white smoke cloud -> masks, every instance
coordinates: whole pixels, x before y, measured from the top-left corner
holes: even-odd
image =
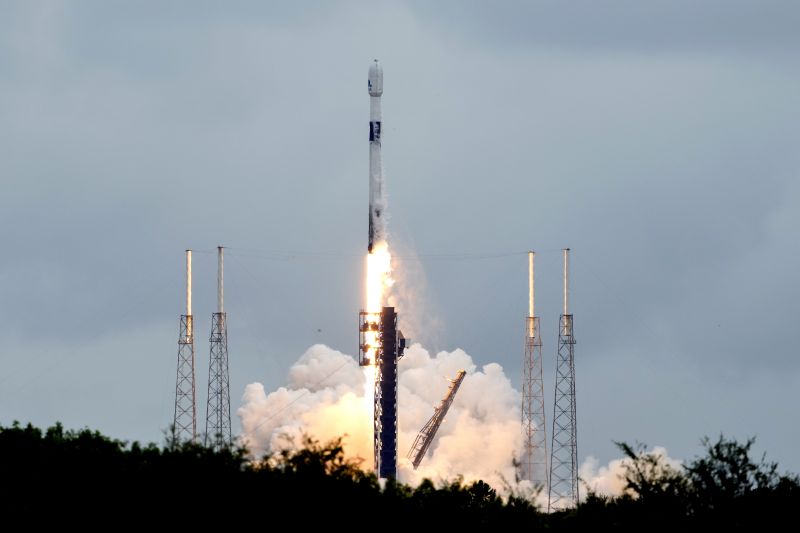
[[[513,388],[500,365],[492,362],[478,369],[469,355],[462,350],[442,351],[433,356],[418,344],[412,344],[399,364],[398,413],[398,478],[414,486],[427,477],[437,482],[453,480],[460,475],[467,482],[482,479],[502,493],[515,485],[515,473],[511,458],[518,457],[521,446],[519,392]],[[247,384],[238,413],[243,427],[242,439],[255,457],[299,443],[302,435],[307,434],[324,442],[345,435],[345,451],[348,456],[362,458],[364,469],[373,469],[372,412],[372,376],[351,357],[319,343],[309,348],[290,369],[287,386],[267,393],[261,383]],[[462,368],[467,374],[446,417],[419,468],[415,471],[406,455],[419,431],[432,415],[447,391],[450,379]],[[624,492],[624,470],[630,459],[615,459],[602,466],[595,457],[588,456],[580,467],[581,492],[584,497],[588,488],[601,495],[618,496]],[[671,458],[664,447],[654,447],[651,452],[676,469],[682,468],[681,461]],[[547,508],[547,491],[543,490],[535,500],[541,508]],[[531,493],[530,483],[524,481],[514,487],[522,493]]]
[[[408,348],[399,364],[398,477],[403,482],[415,484],[427,477],[436,481],[451,480],[461,475],[466,482],[481,479],[500,490],[516,479],[512,459],[517,456],[521,445],[519,397],[500,365],[492,363],[478,369],[469,355],[462,350],[444,351],[432,356],[417,343]],[[345,450],[348,455],[361,457],[365,468],[373,468],[371,380],[353,358],[323,345],[313,345],[289,371],[289,385],[267,393],[259,382],[246,385],[242,406],[238,410],[243,429],[242,440],[256,456],[288,446],[287,437],[298,438],[303,432],[323,441],[345,435]],[[463,368],[467,374],[444,421],[418,470],[414,471],[406,455],[418,433],[446,393],[451,379]]]
[[[237,412],[242,422],[243,432],[241,438],[252,454],[260,456],[267,452],[283,449],[293,439],[297,442],[304,433],[324,441],[347,435],[348,452],[353,456],[372,457],[367,445],[372,433],[371,422],[358,416],[367,406],[368,401],[365,395],[366,380],[362,370],[353,358],[318,343],[311,347],[291,368],[289,374],[289,385],[267,394],[261,383],[252,383],[246,386],[241,405]]]
[[[597,458],[589,455],[579,469],[579,476],[581,480],[581,493],[585,496],[586,488],[598,494],[608,496],[619,496],[623,494],[625,487],[624,475],[626,465],[631,464],[631,458],[613,459],[605,466],[601,466]],[[682,470],[682,461],[670,458],[667,451],[664,447],[656,446],[647,453],[657,456],[664,463],[678,470]]]

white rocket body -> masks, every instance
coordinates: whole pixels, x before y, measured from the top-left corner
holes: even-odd
[[[368,90],[370,97],[370,129],[369,140],[370,144],[369,171],[369,231],[368,250],[371,254],[374,245],[386,239],[384,219],[385,199],[383,193],[383,185],[381,151],[382,116],[381,109],[381,98],[383,91],[383,71],[377,59],[370,67],[368,77]]]

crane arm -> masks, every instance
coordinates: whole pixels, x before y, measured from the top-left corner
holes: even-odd
[[[445,397],[439,406],[435,408],[434,414],[423,427],[416,438],[407,456],[412,462],[414,469],[416,470],[434,439],[436,433],[444,419],[462,382],[466,374],[465,370],[460,370],[455,379],[451,380],[451,384]]]

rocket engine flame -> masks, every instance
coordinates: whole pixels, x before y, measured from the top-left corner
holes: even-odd
[[[394,283],[391,277],[391,256],[387,242],[383,241],[375,244],[372,253],[367,255],[366,306],[366,311],[370,313],[380,313],[382,307],[385,301],[389,290]]]
[[[366,275],[366,303],[365,308],[366,316],[365,321],[370,326],[364,334],[365,345],[363,350],[370,365],[374,364],[377,351],[380,341],[378,337],[378,326],[381,311],[387,299],[388,293],[394,282],[391,276],[391,256],[387,241],[381,241],[374,245],[371,253],[367,254]]]

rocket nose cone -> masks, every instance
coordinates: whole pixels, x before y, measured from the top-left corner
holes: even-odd
[[[377,58],[371,65],[369,69],[368,80],[368,91],[371,96],[381,96],[383,92],[383,73],[382,68]]]

